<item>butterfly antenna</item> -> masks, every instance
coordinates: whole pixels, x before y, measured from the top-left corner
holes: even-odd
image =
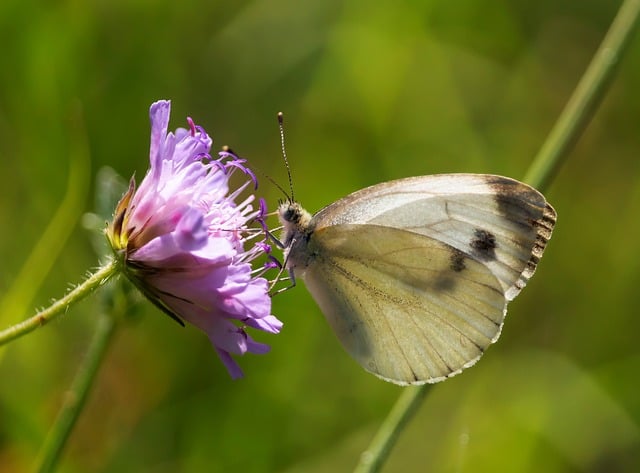
[[[253,168],[253,169],[260,173],[260,174],[275,186],[278,190],[283,193],[288,200],[289,196],[286,190],[277,182],[270,176],[267,174],[254,167]]]
[[[285,191],[283,187],[278,184],[272,177],[267,174],[254,164],[251,165],[251,170],[263,177],[273,184],[279,190],[285,195],[288,200],[289,197],[287,191]],[[225,152],[228,152],[234,154],[236,153],[227,145],[224,145],[221,149]]]
[[[282,112],[278,112],[277,116],[278,120],[280,136],[281,144],[281,149],[283,158],[287,172],[291,196],[290,201],[295,202],[292,179],[291,171],[287,157],[286,152],[285,145],[284,122],[284,116]]]

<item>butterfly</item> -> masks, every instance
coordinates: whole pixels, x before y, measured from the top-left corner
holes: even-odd
[[[364,369],[385,380],[402,385],[412,385],[440,382],[473,365],[500,335],[508,303],[516,297],[534,273],[555,225],[557,213],[540,192],[521,182],[502,176],[483,174],[442,174],[401,179],[375,185],[352,193],[312,215],[291,199],[279,205],[278,216],[283,228],[284,261],[293,283],[298,276],[302,279],[344,348]]]

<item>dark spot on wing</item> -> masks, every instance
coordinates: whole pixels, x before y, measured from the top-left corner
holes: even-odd
[[[445,273],[441,273],[435,280],[433,284],[434,289],[439,292],[451,291],[455,285],[455,279],[449,275]]]
[[[438,292],[450,291],[455,288],[457,275],[453,273],[459,273],[465,270],[466,268],[465,260],[467,256],[461,251],[453,247],[450,248],[449,265],[447,269],[444,269],[438,273],[433,283],[433,288]]]
[[[450,269],[456,272],[460,272],[466,269],[465,262],[465,256],[463,252],[455,248],[452,247],[450,257]]]
[[[474,229],[474,235],[469,243],[473,251],[473,255],[483,261],[496,260],[495,250],[497,246],[495,236],[491,233],[485,230],[479,229]]]
[[[494,199],[501,215],[511,222],[532,231],[532,222],[538,220],[542,215],[542,210],[546,204],[544,197],[539,192],[527,185],[512,179],[499,176],[488,176],[488,183],[494,193]]]

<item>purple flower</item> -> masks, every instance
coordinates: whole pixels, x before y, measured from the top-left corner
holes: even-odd
[[[254,210],[254,196],[250,195],[238,203],[240,194],[251,184],[257,186],[256,178],[240,159],[229,151],[223,151],[213,158],[209,153],[213,140],[188,117],[189,129],[177,129],[175,133],[167,133],[170,111],[170,101],[158,101],[150,107],[151,129],[150,168],[136,191],[134,178],[117,207],[113,220],[107,230],[107,237],[127,277],[159,308],[183,325],[185,320],[206,332],[232,378],[242,377],[242,371],[231,355],[249,352],[261,354],[268,352],[269,347],[252,339],[244,329],[251,327],[273,333],[281,331],[282,323],[272,315],[268,281],[261,275],[274,264],[265,237],[263,218],[267,210],[262,200]],[[229,191],[229,178],[237,172],[244,172],[245,180],[236,190]],[[251,262],[266,253],[267,263],[259,269],[252,269]]]

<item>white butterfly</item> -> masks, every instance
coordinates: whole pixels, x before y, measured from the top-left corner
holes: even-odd
[[[348,353],[366,369],[381,378],[401,385],[435,383],[457,374],[477,361],[489,345],[499,338],[508,303],[520,292],[534,272],[552,232],[556,219],[556,212],[539,192],[527,185],[506,177],[477,174],[445,174],[402,179],[376,185],[358,191],[326,207],[313,216],[292,200],[281,204],[277,212],[284,229],[285,262],[292,278],[300,276]]]

